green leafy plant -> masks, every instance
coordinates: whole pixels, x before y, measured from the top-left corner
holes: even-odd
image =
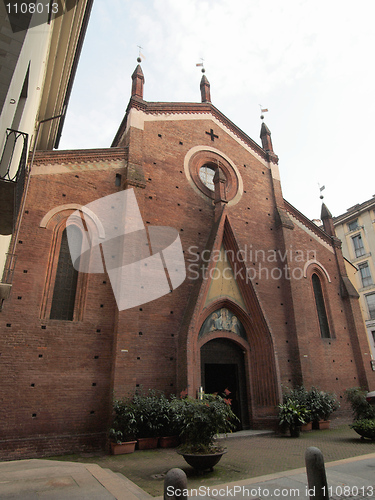
[[[338,402],[335,393],[321,391],[320,400],[320,417],[324,420],[328,420],[332,413],[337,410],[340,406],[339,402]]]
[[[283,403],[286,403],[291,400],[298,404],[300,407],[304,407],[308,411],[305,417],[305,423],[309,423],[312,418],[312,411],[310,406],[309,393],[303,386],[299,386],[299,387],[291,389],[287,388],[284,389],[283,399]]]
[[[176,412],[177,408],[174,407],[173,402],[176,398],[173,394],[168,401],[164,394],[161,394],[159,401],[159,416],[160,424],[159,435],[164,437],[167,436],[178,436],[180,432],[178,421],[178,416]]]
[[[351,405],[353,413],[353,417],[355,421],[365,419],[375,419],[375,407],[371,406],[366,400],[366,396],[367,392],[365,389],[358,387],[354,387],[346,390],[345,392],[345,396],[347,400]]]
[[[352,424],[349,426],[353,429],[360,435],[364,438],[369,438],[367,439],[375,440],[375,419],[360,419],[358,420],[357,420]]]
[[[312,386],[310,390],[306,392],[306,406],[310,412],[310,417],[312,422],[318,422],[322,419],[323,409],[322,395],[322,391],[313,386]]]
[[[170,417],[169,408],[169,402],[164,394],[151,389],[145,393],[142,391],[134,395],[132,399],[132,404],[134,411],[137,424],[137,437],[147,438],[150,437],[159,437],[168,425]]]
[[[222,450],[222,447],[215,445],[214,440],[215,434],[232,432],[236,427],[237,417],[232,411],[229,400],[217,395],[205,394],[202,399],[185,398],[180,400],[175,399],[172,403],[180,430],[180,436],[183,441],[180,451],[186,453],[207,454]]]
[[[286,426],[289,428],[291,435],[299,435],[298,431],[301,425],[306,424],[309,418],[310,418],[310,414],[306,407],[299,403],[297,399],[292,399],[292,397],[285,397],[283,403],[278,405],[279,413],[278,412],[279,422],[280,426]]]
[[[309,391],[302,386],[292,389],[286,388],[284,389],[283,400],[283,405],[279,406],[279,415],[281,411],[281,418],[280,425],[291,425],[287,418],[292,419],[293,411],[296,412],[298,410],[302,411],[304,423],[307,423],[311,421],[318,422],[321,420],[327,420],[333,412],[337,410],[340,406],[338,402],[335,394],[328,392],[322,391],[313,386]]]
[[[111,428],[109,430],[109,436],[112,441],[116,443],[120,443],[135,440],[137,433],[137,424],[135,411],[132,402],[132,398],[121,400],[114,400],[113,407],[114,414]]]

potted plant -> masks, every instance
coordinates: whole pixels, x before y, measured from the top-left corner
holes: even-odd
[[[306,398],[306,406],[310,412],[312,423],[314,429],[325,429],[329,428],[330,422],[329,418],[332,413],[337,410],[340,406],[335,394],[328,392],[322,391],[313,386],[307,393]]]
[[[335,394],[328,392],[321,391],[320,396],[320,412],[319,429],[328,429],[330,424],[330,420],[329,419],[332,413],[337,410],[340,406],[336,398]]]
[[[214,438],[216,434],[230,432],[236,428],[237,417],[233,412],[230,405],[230,400],[217,395],[206,394],[200,399],[195,399],[188,397],[181,400],[176,400],[171,403],[176,412],[178,423],[181,430],[180,435],[183,443],[180,447],[178,451],[184,458],[186,462],[198,471],[202,472],[207,469],[212,470],[227,450],[215,442]]]
[[[132,400],[137,426],[137,433],[138,449],[151,449],[157,447],[159,438],[163,425],[163,414],[162,409],[166,398],[162,394],[150,389],[147,393],[140,392],[134,395]]]
[[[367,390],[357,387],[346,389],[345,394],[347,400],[351,405],[353,413],[354,422],[349,426],[360,435],[362,439],[368,439],[375,440],[375,407],[370,404],[366,399]]]
[[[124,400],[115,400],[113,404],[114,415],[111,428],[109,430],[109,435],[112,454],[125,454],[134,452],[136,441],[136,434],[137,430],[135,413],[131,399],[126,399]]]
[[[322,407],[322,400],[321,393],[318,389],[313,386],[306,394],[306,398],[305,402],[308,409],[310,413],[310,417],[312,424],[312,428],[319,429],[319,423],[321,419]]]
[[[174,407],[173,402],[175,400],[175,396],[171,396],[171,400],[169,400],[163,395],[161,395],[160,402],[160,412],[159,416],[161,423],[159,442],[159,446],[162,448],[171,448],[176,447],[180,444],[180,440],[179,435],[180,431],[178,423],[177,407]]]
[[[301,407],[305,407],[308,411],[304,418],[305,422],[301,426],[301,431],[311,431],[312,429],[313,411],[311,403],[310,395],[309,391],[307,391],[303,385],[294,389],[287,390],[285,394],[286,399],[288,397],[293,400],[297,402]],[[285,398],[283,401],[286,402]]]
[[[349,426],[354,430],[360,435],[362,439],[369,439],[373,441],[375,441],[375,418],[371,419],[361,419],[357,420],[352,424]]]
[[[287,426],[289,429],[291,437],[299,437],[301,428],[302,425],[306,423],[307,419],[311,417],[306,407],[300,404],[297,399],[293,399],[290,397],[284,397],[284,402],[278,405],[279,413],[278,415],[279,419],[279,424],[282,426]]]

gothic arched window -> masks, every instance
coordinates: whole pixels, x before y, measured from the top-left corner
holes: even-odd
[[[312,280],[313,288],[315,299],[316,307],[319,321],[321,336],[323,338],[331,338],[330,332],[326,310],[324,300],[321,282],[317,274],[314,273],[312,276]]]
[[[77,288],[78,276],[78,272],[73,266],[68,243],[67,230],[65,228],[62,234],[58,261],[51,307],[50,314],[50,319],[73,321],[74,316],[74,310]],[[72,239],[74,244],[80,249],[82,244],[82,235],[79,229],[73,226],[70,230],[74,236]]]

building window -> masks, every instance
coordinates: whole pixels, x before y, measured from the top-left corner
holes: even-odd
[[[356,257],[359,257],[365,254],[365,250],[362,239],[361,235],[357,235],[352,238]]]
[[[205,165],[199,168],[199,176],[202,182],[210,191],[215,191],[213,179],[215,174],[215,170],[212,167]]]
[[[348,222],[348,227],[349,231],[352,231],[358,228],[358,219],[354,219],[356,220],[350,222],[349,224]]]
[[[368,262],[366,262],[359,265],[359,269],[361,274],[362,284],[363,287],[365,287],[373,284],[369,266],[368,267]]]
[[[78,272],[73,266],[70,254],[66,229],[64,229],[62,235],[58,262],[57,267],[53,294],[50,315],[50,319],[63,320],[72,321],[74,316],[74,308],[77,288]],[[79,229],[73,226],[73,230],[74,240],[74,244],[81,248],[82,242],[82,235]]]
[[[375,293],[367,295],[366,294],[366,298],[369,314],[369,319],[375,319]]]
[[[319,322],[321,334],[321,338],[330,338],[330,333],[327,315],[326,311],[321,283],[319,278],[316,274],[312,274],[312,281],[315,300]]]
[[[375,347],[375,330],[374,330],[372,331],[371,331],[373,343]]]
[[[212,200],[215,198],[214,176],[216,171],[220,169],[222,180],[225,178],[225,194],[227,202],[233,204],[238,202],[242,193],[243,185],[242,180],[236,167],[230,160],[214,152],[203,149],[193,152],[189,151],[185,158],[185,172],[189,180],[207,199]]]
[[[122,178],[121,174],[116,173],[115,181],[115,185],[116,187],[120,187],[121,185],[121,178]]]

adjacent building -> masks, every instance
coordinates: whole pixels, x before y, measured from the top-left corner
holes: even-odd
[[[65,110],[67,106],[92,5],[92,0],[80,0],[75,2],[55,3],[50,2],[38,3],[38,8],[32,3],[0,3],[0,214],[0,310],[3,302],[10,294],[14,268],[17,257],[16,238],[11,242],[12,235],[18,232],[18,216],[25,187],[28,183],[29,171],[33,152],[39,149],[48,150],[58,146],[63,124]]]
[[[346,213],[334,218],[334,224],[337,235],[342,241],[343,254],[357,269],[355,285],[359,293],[361,306],[366,326],[369,344],[370,344],[373,359],[375,360],[375,194],[371,199],[356,205],[348,209]]]

